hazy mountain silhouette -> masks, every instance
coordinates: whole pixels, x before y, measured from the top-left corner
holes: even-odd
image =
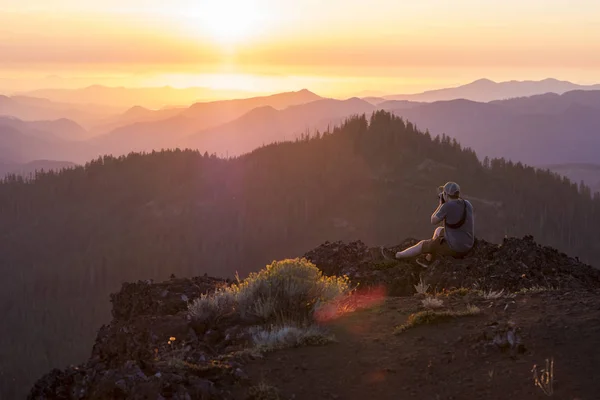
[[[425,104],[426,103],[404,100],[387,100],[383,99],[385,100],[376,104],[378,109],[389,110],[408,109],[413,108],[419,105]]]
[[[209,117],[213,120],[212,124],[228,121],[238,117],[251,110],[258,107],[269,106],[278,109],[283,109],[291,106],[303,104],[315,101],[321,99],[321,97],[306,89],[295,92],[286,92],[268,96],[255,97],[244,99],[227,100],[214,102],[197,103],[191,106],[180,114],[187,117],[205,120]]]
[[[185,107],[154,110],[139,106],[134,106],[123,113],[113,116],[103,121],[92,128],[91,131],[93,136],[98,136],[104,134],[106,134],[119,128],[140,123],[145,123],[169,119],[179,114],[186,109]]]
[[[94,138],[93,143],[103,152],[114,154],[125,154],[131,151],[145,151],[155,149],[174,147],[185,137],[194,133],[229,122],[243,115],[256,108],[268,106],[278,109],[283,109],[290,106],[306,103],[321,99],[321,97],[307,90],[303,90],[296,92],[279,93],[275,95],[233,100],[201,103],[197,103],[183,110],[175,109],[152,111],[136,108],[128,111],[128,116],[141,118],[145,120],[117,128],[107,134]],[[157,116],[163,116],[177,114],[165,119],[156,119]]]
[[[167,105],[180,104],[189,104],[199,101],[208,101],[217,99],[232,98],[249,95],[250,93],[237,90],[216,90],[208,88],[196,87],[181,89],[173,88],[168,86],[162,87],[131,88],[121,87],[110,87],[99,85],[95,85],[80,89],[44,89],[25,93],[30,96],[46,98],[51,100],[70,103],[93,103],[128,108],[135,105],[151,108],[160,108]]]
[[[257,108],[235,120],[220,126],[205,130],[191,136],[184,142],[184,146],[221,155],[238,155],[251,151],[255,148],[275,142],[294,139],[307,132],[313,133],[317,129],[321,131],[326,130],[328,126],[332,127],[352,115],[357,114],[370,113],[377,108],[366,101],[356,98],[345,100],[323,99],[301,105],[292,106],[280,111],[270,106]]]
[[[54,102],[47,99],[21,96],[17,96],[9,97],[0,95],[0,115],[11,116],[27,121],[69,119],[87,127],[96,124],[114,114],[120,112],[119,108],[107,106],[102,106],[91,104],[83,104],[79,103],[75,104],[61,103]]]
[[[13,117],[0,117],[0,159],[13,163],[24,163],[40,159],[68,160],[81,162],[87,160],[92,152],[89,144],[82,141],[85,130],[74,122],[69,120],[45,121],[22,121]]]
[[[407,94],[384,96],[385,99],[392,100],[404,100],[428,102],[443,101],[458,99],[464,99],[483,102],[549,93],[554,93],[561,94],[568,91],[579,90],[600,90],[600,85],[580,85],[565,81],[561,81],[549,78],[541,81],[510,81],[498,83],[488,79],[481,79],[465,85],[453,88],[448,88],[428,91],[417,94]]]
[[[600,110],[600,90],[589,90],[591,91],[576,90],[562,94],[548,93],[540,95],[503,100],[494,101],[493,104],[497,104],[509,108],[517,113],[526,114],[552,114],[561,113],[566,111],[575,104],[595,108]]]
[[[75,122],[67,119],[61,119],[49,121],[23,121],[17,118],[11,117],[0,117],[0,125],[5,126],[10,126],[21,131],[24,134],[44,139],[55,139],[70,140],[74,141],[87,139],[87,134],[86,130]]]
[[[427,129],[433,134],[446,134],[457,139],[466,146],[472,147],[480,157],[502,157],[535,165],[572,163],[570,162],[591,163],[597,162],[600,149],[600,137],[597,132],[600,125],[600,112],[593,105],[600,92],[589,92],[578,91],[559,96],[561,103],[560,107],[547,107],[547,96],[538,96],[528,99],[517,99],[504,102],[480,103],[467,100],[456,100],[423,104],[412,108],[395,110],[395,114],[402,116],[414,122],[422,129]],[[514,105],[525,101],[530,113]],[[543,108],[547,113],[540,113]]]
[[[370,103],[374,105],[377,105],[386,101],[388,100],[382,97],[374,97],[370,96],[372,97],[361,97],[361,99]]]
[[[546,168],[552,171],[568,178],[574,182],[584,182],[591,188],[592,192],[600,192],[600,164],[569,163],[571,164],[557,164],[540,166],[540,168]]]

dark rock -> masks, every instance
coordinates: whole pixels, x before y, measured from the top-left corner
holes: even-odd
[[[218,288],[226,285],[225,280],[207,277],[197,277],[190,279],[172,279],[163,283],[153,284],[146,281],[139,281],[135,283],[124,283],[118,293],[111,296],[113,318],[117,320],[127,320],[132,317],[138,317],[142,315],[172,315],[187,309],[189,299],[199,298],[200,294],[212,292]]]
[[[487,290],[503,290],[512,292],[537,286],[546,287],[581,289],[591,289],[600,287],[600,270],[595,269],[563,254],[552,248],[538,245],[530,235],[522,239],[506,237],[501,245],[494,244],[478,239],[473,249],[465,258],[441,257],[427,268],[413,260],[409,261],[398,261],[389,256],[416,243],[416,239],[409,239],[398,246],[388,249],[384,252],[377,248],[370,249],[362,242],[341,243],[326,243],[307,253],[304,257],[316,264],[326,275],[347,275],[353,283],[365,286],[385,286],[388,295],[411,295],[415,292],[414,285],[422,279],[434,289],[439,291],[462,287],[471,288],[476,287]]]

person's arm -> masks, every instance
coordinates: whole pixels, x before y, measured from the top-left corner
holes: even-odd
[[[446,210],[446,203],[442,204],[441,202],[438,207],[434,212],[431,217],[431,222],[434,226],[440,223],[445,219],[447,211]]]

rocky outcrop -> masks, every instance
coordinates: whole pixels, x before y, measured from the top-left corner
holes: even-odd
[[[443,256],[429,265],[416,261],[398,261],[393,259],[393,254],[416,243],[414,239],[407,240],[398,246],[383,251],[391,256],[386,258],[380,248],[369,248],[363,243],[359,241],[346,244],[339,242],[332,243],[328,242],[304,255],[326,273],[332,275],[347,275],[354,283],[366,286],[386,286],[389,295],[410,295],[414,293],[414,287],[421,279],[438,291],[464,287],[469,289],[517,291],[534,287],[546,287],[569,289],[591,289],[600,287],[600,271],[552,248],[538,245],[530,235],[521,239],[515,238],[506,238],[502,244],[494,244],[481,240],[477,240],[473,250],[461,260]]]
[[[151,282],[125,283],[120,292],[111,296],[113,307],[113,319],[111,323],[100,328],[89,360],[84,364],[62,370],[53,370],[38,381],[29,394],[29,399],[226,399],[232,396],[230,388],[245,377],[238,361],[220,359],[219,355],[242,348],[249,338],[239,334],[243,330],[232,321],[221,321],[217,324],[197,330],[187,316],[188,301],[226,285],[226,281],[205,277],[189,279],[174,279],[157,284]]]
[[[232,399],[245,398],[238,389],[250,384],[244,371],[244,362],[254,353],[245,351],[251,345],[247,327],[262,322],[254,320],[243,320],[237,315],[220,315],[216,319],[200,322],[191,320],[187,313],[188,303],[199,296],[229,284],[228,281],[204,276],[190,279],[172,279],[161,283],[145,282],[125,283],[119,293],[111,295],[113,320],[100,328],[89,361],[63,370],[54,370],[42,377],[30,391],[28,399]],[[600,288],[600,272],[551,248],[540,246],[530,237],[506,239],[500,246],[479,240],[473,251],[463,259],[442,258],[425,267],[417,262],[396,261],[385,257],[380,248],[369,248],[361,242],[343,243],[326,243],[305,255],[328,275],[347,275],[353,283],[362,287],[384,287],[389,295],[413,295],[415,283],[422,280],[438,291],[460,287],[512,291],[539,286],[579,290]],[[500,344],[518,349],[518,332],[507,329],[488,333]],[[408,240],[400,245],[385,251],[392,253],[413,244],[416,240]]]

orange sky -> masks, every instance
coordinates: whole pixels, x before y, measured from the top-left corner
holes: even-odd
[[[427,0],[412,1],[396,0],[302,0],[169,0],[21,0],[8,5],[0,0],[0,89],[5,92],[43,87],[79,87],[94,84],[133,86],[204,86],[260,92],[270,92],[308,88],[325,95],[342,96],[370,90],[392,93],[413,92],[467,82],[484,77],[496,80],[559,78],[581,83],[600,82],[600,2],[593,0],[506,0],[502,2]]]

